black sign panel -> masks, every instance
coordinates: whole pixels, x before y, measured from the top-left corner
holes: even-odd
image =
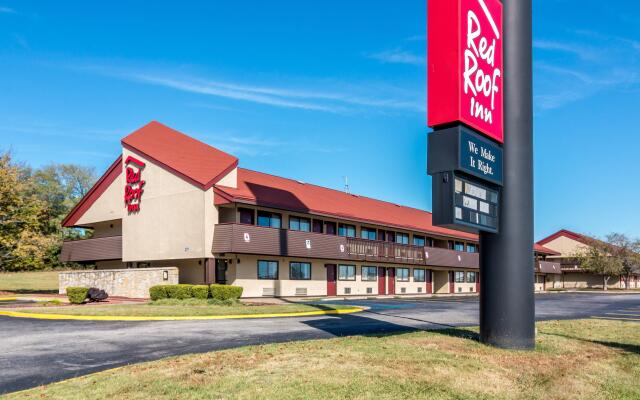
[[[428,159],[428,172],[431,176],[436,173],[448,171],[461,171],[497,185],[502,185],[503,178],[502,159],[502,149],[497,143],[485,138],[469,129],[462,126],[456,126],[451,128],[441,129],[429,134]]]
[[[442,226],[471,232],[486,231],[494,233],[498,231],[498,220],[500,201],[500,195],[498,186],[487,184],[478,179],[465,176],[448,170],[448,172],[433,174],[433,223],[438,226]]]

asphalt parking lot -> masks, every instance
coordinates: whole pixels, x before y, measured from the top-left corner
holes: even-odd
[[[42,320],[0,317],[3,339],[0,343],[0,394],[23,389],[128,364],[153,360],[169,356],[210,351],[249,345],[363,334],[373,335],[424,329],[435,329],[452,326],[476,325],[478,321],[478,297],[452,297],[444,298],[359,300],[343,300],[330,302],[366,306],[370,310],[355,314],[269,319],[189,321],[159,321],[137,322]],[[640,294],[552,293],[536,295],[536,316],[537,320],[592,318],[617,319],[640,322]]]

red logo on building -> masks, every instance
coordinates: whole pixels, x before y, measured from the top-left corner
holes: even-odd
[[[503,98],[502,3],[497,0],[428,0],[428,125],[432,127],[457,122],[464,123],[493,139],[503,143]]]
[[[129,155],[125,161],[126,182],[125,186],[124,199],[128,212],[136,212],[140,210],[141,196],[144,191],[143,188],[146,182],[141,179],[141,174],[146,164]]]

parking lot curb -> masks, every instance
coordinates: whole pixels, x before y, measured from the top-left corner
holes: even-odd
[[[205,316],[100,316],[78,315],[32,313],[9,311],[0,311],[0,316],[5,316],[19,318],[41,319],[48,320],[74,320],[97,321],[169,321],[192,320],[213,320],[236,319],[276,318],[285,317],[297,317],[339,314],[349,314],[363,311],[364,307],[350,307],[352,308],[333,310],[323,310],[299,312],[260,314],[207,315]]]

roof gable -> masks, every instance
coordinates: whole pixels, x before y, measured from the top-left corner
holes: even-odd
[[[188,136],[178,131],[168,127],[156,121],[153,121],[122,139],[122,146],[138,153],[164,167],[195,185],[206,190],[236,167],[239,159],[231,155]]]
[[[119,156],[79,202],[72,209],[62,222],[61,225],[65,227],[73,227],[82,216],[102,195],[117,178],[122,173],[122,156]]]

